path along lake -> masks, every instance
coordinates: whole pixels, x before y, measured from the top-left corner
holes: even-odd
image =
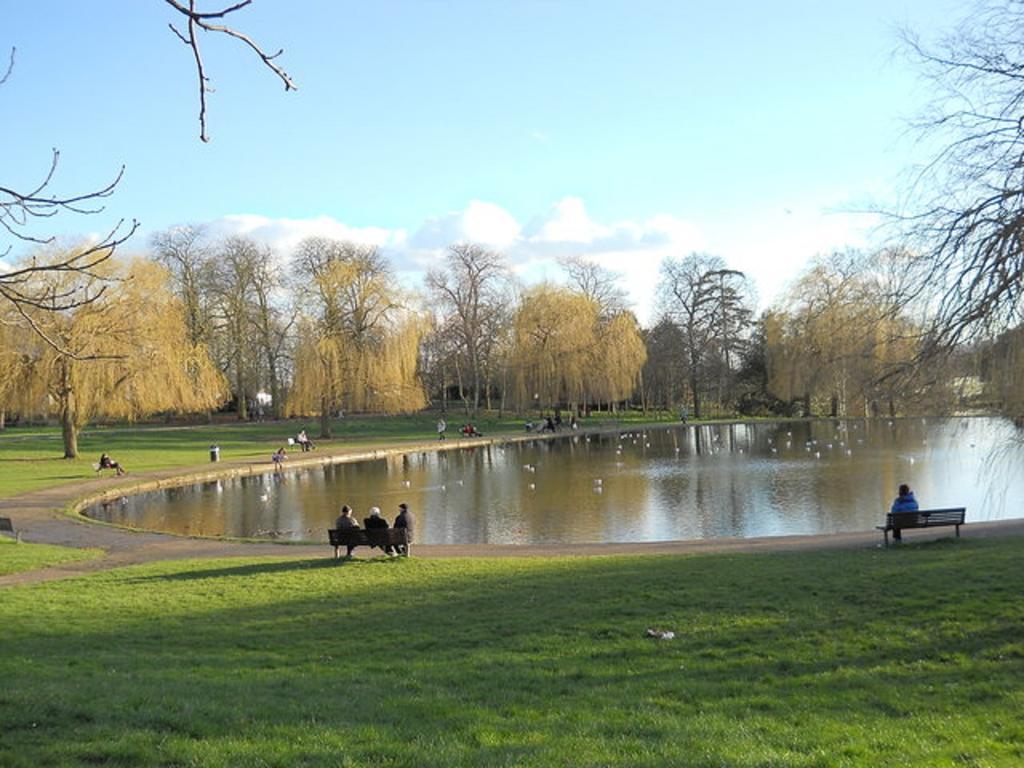
[[[1011,423],[997,418],[914,419],[728,424],[627,429],[618,434],[586,435],[571,432],[557,439],[421,453],[208,482],[128,497],[85,509],[87,516],[123,525],[178,534],[324,541],[342,503],[351,504],[359,520],[376,504],[391,521],[400,502],[407,502],[417,516],[417,543],[566,544],[600,542],[632,542],[827,533],[868,530],[882,521],[900,482],[912,485],[923,508],[967,506],[967,522],[1024,517],[1024,442]]]

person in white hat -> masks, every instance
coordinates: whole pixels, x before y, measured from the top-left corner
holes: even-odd
[[[364,527],[367,531],[378,530],[387,530],[390,526],[388,520],[382,516],[378,507],[374,506],[369,509],[369,516],[364,519]],[[392,550],[391,546],[381,547],[387,554],[392,554]]]

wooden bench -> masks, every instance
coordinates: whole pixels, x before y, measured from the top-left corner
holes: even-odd
[[[966,507],[953,508],[891,512],[887,514],[885,526],[876,526],[877,530],[882,530],[885,538],[885,546],[889,543],[889,531],[893,531],[893,540],[898,541],[902,540],[901,533],[903,529],[936,527],[941,526],[955,526],[956,536],[959,537],[959,527],[965,523]]]
[[[0,517],[0,532],[8,532],[15,536],[16,540],[20,543],[22,540],[20,531],[16,533],[11,518],[7,517]]]
[[[411,547],[406,528],[389,528],[387,529],[328,529],[330,545],[334,547],[334,556],[337,560],[340,556],[340,548],[347,547],[347,556],[351,556],[352,549],[358,546],[378,546],[384,551],[389,547],[402,547],[402,551],[408,557]]]

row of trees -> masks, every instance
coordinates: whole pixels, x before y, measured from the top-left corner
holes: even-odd
[[[33,293],[55,300],[72,292],[90,299],[58,312],[40,308],[8,308],[0,328],[0,408],[28,415],[50,414],[63,424],[66,455],[75,456],[77,431],[95,416],[132,419],[147,413],[206,412],[230,403],[241,420],[259,416],[318,416],[323,436],[330,436],[331,418],[345,412],[413,412],[429,405],[463,409],[471,419],[481,408],[525,412],[535,409],[614,410],[627,402],[644,408],[685,409],[697,418],[710,413],[869,415],[939,409],[955,403],[954,385],[973,371],[991,380],[991,397],[1007,404],[1019,401],[1019,332],[1005,334],[993,348],[960,357],[956,366],[920,356],[927,341],[927,313],[909,311],[901,283],[910,255],[899,250],[841,253],[817,260],[776,307],[755,319],[753,289],[746,277],[716,257],[699,254],[663,262],[655,325],[644,331],[627,307],[618,276],[580,257],[563,260],[566,285],[518,286],[501,254],[474,244],[453,244],[418,296],[402,288],[378,248],[322,238],[307,238],[286,261],[251,239],[238,237],[210,243],[199,229],[181,226],[152,239],[152,257],[121,265],[110,258],[89,275],[74,270],[33,272]],[[59,263],[75,253],[55,250],[34,254],[35,263]]]

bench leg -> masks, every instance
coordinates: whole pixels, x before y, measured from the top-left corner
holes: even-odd
[[[336,546],[334,548],[334,559],[339,559],[340,549],[340,547]]]
[[[887,548],[889,545],[889,537],[888,533],[889,533],[888,529],[884,529],[883,531],[884,539],[884,546]]]
[[[959,528],[960,530],[960,525],[956,525],[955,528],[956,538],[958,538],[960,537],[960,533]]]

